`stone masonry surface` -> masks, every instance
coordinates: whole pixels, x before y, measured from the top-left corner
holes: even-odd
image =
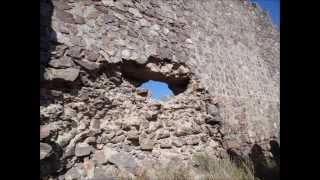
[[[280,35],[278,30],[273,26],[269,17],[263,11],[246,0],[174,0],[170,1],[158,0],[51,0],[40,0],[40,83],[40,150],[41,178],[88,179],[112,179],[112,171],[125,171],[132,177],[138,174],[144,169],[169,163],[173,160],[182,164],[188,162],[195,152],[206,152],[218,158],[225,158],[228,148],[246,154],[256,144],[262,147],[266,155],[270,154],[270,141],[274,140],[280,143],[280,107],[279,94],[280,72]],[[166,102],[154,102],[148,92],[137,87],[147,80],[156,80],[166,82],[176,95]]]

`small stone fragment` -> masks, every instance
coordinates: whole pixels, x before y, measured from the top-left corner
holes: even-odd
[[[68,50],[68,55],[75,58],[80,59],[81,58],[81,54],[82,48],[80,46],[76,45],[76,46],[71,47],[69,51]]]
[[[42,160],[48,157],[52,154],[52,148],[49,144],[45,143],[41,143],[40,141],[40,160]]]
[[[164,27],[163,29],[163,33],[166,35],[170,32],[169,29],[168,29]]]
[[[51,129],[50,128],[46,126],[42,126],[41,128],[40,126],[40,140],[45,139],[50,136],[50,133]]]
[[[145,114],[145,116],[148,121],[156,121],[157,120],[158,112],[156,111],[147,111]],[[156,128],[156,129],[150,129],[150,132],[152,132],[157,129],[158,128],[162,127],[161,124],[157,124],[157,127],[153,127]]]
[[[74,24],[76,23],[74,18],[72,14],[63,10],[57,9],[55,11],[56,13],[56,17],[63,22],[67,23]]]
[[[100,119],[92,119],[90,125],[90,129],[100,129]]]
[[[93,158],[98,164],[106,164],[107,163],[107,159],[106,158],[103,150],[101,151],[96,151]]]
[[[152,25],[150,29],[154,31],[159,31],[160,30],[160,26],[157,24],[153,24],[155,25]]]
[[[57,68],[67,68],[71,67],[75,65],[73,61],[72,62],[71,58],[67,57],[62,57],[62,58],[50,60],[48,64],[52,67]]]
[[[214,116],[218,115],[219,111],[219,110],[216,105],[210,104],[207,105],[207,110],[208,114],[212,115],[213,116]]]
[[[104,146],[103,151],[105,159],[107,162],[109,160],[111,156],[117,153],[118,152],[114,150],[107,146]]]
[[[85,19],[83,17],[76,15],[75,14],[74,19],[76,24],[85,24]]]
[[[185,42],[189,44],[192,44],[193,43],[191,39],[186,39]]]
[[[184,136],[185,136],[191,133],[191,129],[189,129],[185,127],[177,127],[176,130],[175,134],[177,137]]]
[[[95,164],[94,163],[92,160],[85,160],[83,164],[83,168],[85,172],[87,177],[90,179],[94,177]]]
[[[158,122],[150,122],[149,125],[149,130],[148,128],[147,133],[149,133],[149,134],[154,132],[162,127],[162,124]]]
[[[96,144],[96,137],[92,136],[87,138],[86,138],[84,142],[88,144]]]
[[[130,50],[126,49],[124,49],[121,53],[123,59],[129,59],[130,55]]]
[[[149,21],[148,23],[148,21],[144,19],[140,19],[139,22],[140,26],[143,27],[147,27],[151,25]]]
[[[100,68],[100,64],[93,62],[85,60],[75,60],[75,62],[85,69],[89,71],[94,71],[99,69]]]
[[[183,146],[183,142],[179,139],[174,139],[172,142],[173,145],[177,147],[182,147]]]
[[[47,118],[51,118],[54,119],[60,116],[64,111],[64,109],[62,105],[58,104],[51,104],[45,108],[40,109],[40,114],[45,117]]]
[[[138,9],[133,8],[129,8],[128,11],[134,15],[135,17],[142,18],[143,17],[141,13],[140,13]]]
[[[128,132],[127,135],[127,139],[132,141],[139,140],[139,136],[138,131],[134,130],[132,130]]]
[[[217,115],[215,116],[208,116],[205,120],[206,123],[208,124],[215,125],[213,124],[218,124],[222,122],[222,120],[221,116]]]
[[[69,10],[73,8],[66,2],[64,1],[59,0],[61,1],[52,1],[52,3],[55,7],[56,8],[62,10]]]
[[[117,136],[112,139],[111,142],[117,144],[115,143],[120,143],[124,141],[125,139],[125,135],[119,135],[121,136]]]
[[[93,149],[89,144],[85,143],[78,143],[75,148],[75,155],[78,157],[87,156],[91,154],[89,153],[91,153]]]
[[[62,69],[46,68],[45,71],[44,76],[45,80],[51,81],[54,80],[61,80],[68,81],[72,82],[76,80],[79,74],[80,70],[77,68],[70,68]]]
[[[114,1],[112,0],[101,0],[104,5],[107,6],[114,6]]]
[[[137,90],[137,94],[144,97],[147,97],[149,93],[147,89],[139,88]]]
[[[109,161],[114,164],[120,168],[124,169],[130,172],[130,173],[137,174],[138,166],[138,165],[134,158],[129,154],[125,152],[120,152],[115,154],[111,156],[110,155]]]
[[[190,145],[195,145],[199,144],[200,140],[201,139],[197,136],[188,136],[186,139],[187,144]]]
[[[160,148],[167,148],[165,149],[170,148],[172,147],[171,141],[168,139],[164,139],[166,140],[162,140],[160,144]]]
[[[77,47],[81,48],[78,50],[77,48],[76,53],[78,53],[78,56],[73,56],[77,58],[82,58],[81,55],[82,55],[81,53],[83,49],[81,49],[86,47],[86,42],[84,38],[80,36],[72,36],[70,39],[71,42],[74,46],[71,48]]]
[[[154,145],[154,141],[150,139],[144,139],[140,141],[140,144],[141,150],[147,151],[151,151],[153,149]]]
[[[160,130],[158,134],[158,139],[162,139],[170,137],[170,132],[167,130]]]
[[[71,169],[66,172],[65,176],[65,180],[77,180],[81,178],[81,174],[79,173],[78,168],[74,167],[71,168]]]
[[[99,54],[92,51],[88,51],[86,55],[87,55],[87,59],[90,61],[94,62],[97,61],[97,60],[99,56]]]

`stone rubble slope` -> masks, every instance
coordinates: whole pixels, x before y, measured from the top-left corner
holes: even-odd
[[[190,160],[191,155],[196,152],[207,152],[218,157],[223,156],[225,152],[221,146],[222,138],[220,131],[221,121],[217,107],[209,102],[210,99],[207,93],[202,89],[197,87],[191,83],[188,92],[183,93],[176,96],[166,102],[157,102],[151,99],[149,94],[141,89],[137,89],[130,83],[125,80],[120,85],[115,88],[101,84],[96,80],[95,84],[99,88],[85,87],[81,87],[76,95],[67,93],[63,94],[60,101],[54,98],[56,102],[45,106],[41,106],[41,141],[46,142],[54,143],[62,149],[64,153],[58,160],[62,165],[65,163],[66,168],[76,167],[85,165],[81,161],[87,160],[101,167],[114,165],[118,168],[123,168],[131,173],[138,173],[139,168],[146,168],[144,164],[149,164],[155,166],[160,159],[166,159],[174,157],[181,159],[181,161]],[[44,92],[46,98],[52,98],[52,93],[56,95],[58,90],[47,90]],[[47,150],[48,144],[42,143],[47,145],[40,149],[44,154]],[[99,82],[107,83],[108,79]]]

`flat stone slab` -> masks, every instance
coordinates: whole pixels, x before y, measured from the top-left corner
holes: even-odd
[[[114,164],[120,168],[122,168],[126,170],[131,173],[136,174],[138,169],[138,165],[134,158],[129,154],[125,152],[121,152],[114,154],[110,156],[109,161],[110,162]]]

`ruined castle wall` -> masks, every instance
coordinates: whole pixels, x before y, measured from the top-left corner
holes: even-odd
[[[175,100],[165,106],[166,121],[183,121],[172,128],[172,131],[178,131],[179,125],[183,126],[184,119],[191,122],[198,120],[204,121],[207,113],[204,107],[194,110],[198,107],[185,108],[185,112],[177,113],[174,108],[180,104],[193,104],[195,99],[204,106],[211,102],[218,107],[221,118],[216,142],[222,142],[223,148],[249,149],[256,143],[268,149],[269,140],[279,138],[279,90],[280,48],[279,31],[274,27],[266,14],[246,0],[178,0],[170,1],[148,0],[109,0],[93,1],[89,0],[77,1],[41,0],[41,4],[40,73],[43,93],[41,101],[42,117],[45,117],[41,125],[48,125],[47,118],[57,122],[62,140],[69,138],[65,151],[74,147],[90,124],[98,119],[108,127],[108,122],[122,122],[123,117],[117,118],[116,114],[131,115],[143,106],[148,110],[149,99],[139,100],[139,96],[126,94],[136,91],[124,76],[131,73],[124,74],[123,65],[133,61],[137,67],[143,66],[143,73],[136,71],[135,76],[147,80],[146,74],[170,83],[181,81],[181,77],[187,74],[191,81],[185,93],[177,96]],[[100,111],[99,107],[101,94],[108,94],[108,99],[113,102]],[[79,121],[78,125],[69,122],[63,125],[69,117],[64,113],[78,111],[75,122]],[[218,130],[205,123],[199,134],[215,139],[205,129]],[[117,133],[115,137],[120,146],[126,146],[123,142],[130,134]],[[47,94],[52,89],[61,91],[59,97],[51,99]],[[188,147],[177,148],[192,151],[199,145],[193,146],[192,137]],[[198,90],[193,86],[200,86],[205,95],[197,96]],[[87,106],[88,110],[78,110],[83,104]],[[206,147],[208,142],[202,142],[200,146]],[[202,118],[192,118],[193,114]],[[154,123],[146,122],[147,126]],[[141,101],[137,105],[134,101]],[[128,108],[125,103],[129,103]]]
[[[279,133],[279,77],[279,70],[280,66],[279,61],[279,32],[273,27],[269,18],[259,9],[240,1],[230,1],[203,1],[195,2],[189,1],[188,6],[193,10],[192,17],[190,21],[190,36],[193,43],[190,49],[188,50],[189,54],[187,60],[201,80],[201,81],[208,89],[211,95],[219,97],[220,103],[224,108],[223,115],[226,125],[224,126],[226,137],[238,142],[248,142],[252,143],[265,141],[271,137],[276,138]]]

